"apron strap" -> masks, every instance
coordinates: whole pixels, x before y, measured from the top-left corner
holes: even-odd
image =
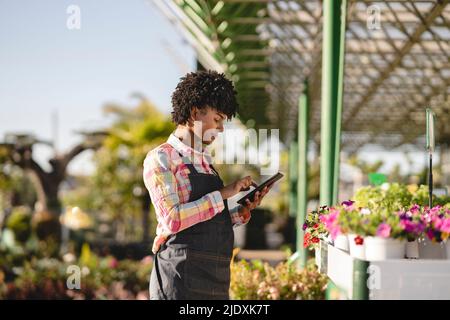
[[[218,177],[219,175],[219,174],[213,166],[211,163],[210,166],[211,168]]]
[[[178,153],[182,159],[183,163],[186,164],[186,165],[191,173],[199,174],[198,173],[198,172],[194,165],[191,162],[188,157],[184,157],[179,151]],[[211,165],[213,164],[209,164],[210,167],[215,174],[215,175],[219,177],[219,175],[215,168]]]
[[[194,166],[191,162],[188,157],[184,157],[179,151],[178,153],[182,159],[182,161],[188,168],[191,173],[197,174],[198,172]]]

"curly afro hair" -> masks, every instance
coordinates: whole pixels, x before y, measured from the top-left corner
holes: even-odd
[[[207,71],[200,71],[189,73],[181,79],[172,95],[172,121],[176,124],[186,124],[189,120],[192,108],[196,107],[200,109],[204,109],[210,107],[224,114],[230,119],[238,112],[238,104],[236,100],[236,92],[232,82],[225,77],[224,74],[209,70]]]

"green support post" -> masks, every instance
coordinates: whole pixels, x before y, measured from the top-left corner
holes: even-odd
[[[339,186],[340,162],[340,155],[341,133],[341,118],[343,107],[344,79],[345,55],[345,40],[346,24],[347,4],[347,0],[342,0],[341,9],[340,32],[339,55],[339,64],[338,83],[337,106],[336,117],[335,121],[336,125],[335,130],[334,163],[333,182],[333,190],[332,203],[335,204],[338,202]]]
[[[369,277],[368,270],[370,263],[366,261],[358,259],[354,259],[353,264],[353,285],[352,300],[369,300],[369,291],[367,283]]]
[[[346,20],[347,0],[323,0],[323,35],[322,58],[321,127],[320,192],[320,205],[326,205],[330,206],[336,204],[338,200],[341,128],[341,118],[343,105],[343,87],[345,52],[345,40]],[[367,298],[367,288],[363,280],[364,278],[361,273],[364,269],[364,265],[358,265],[357,272],[354,273],[354,298],[361,299]]]
[[[345,32],[345,20],[341,20],[341,8],[346,9],[346,0],[323,0],[323,7],[324,16],[323,23],[322,75],[321,138],[321,158],[320,187],[320,205],[332,205],[337,199],[337,177],[336,173],[339,168],[339,150],[337,141],[340,141],[340,121],[342,110],[342,105],[339,106],[338,100],[342,99],[343,73],[343,55],[341,58],[341,50],[343,51]]]
[[[309,97],[308,84],[306,81],[304,85],[304,90],[299,99],[298,122],[298,192],[297,197],[298,197],[297,220],[297,251],[299,254],[298,265],[301,269],[306,266],[308,250],[303,247],[303,241],[304,233],[302,227],[305,221],[307,208],[308,194],[308,164],[307,160],[308,144],[309,112]]]

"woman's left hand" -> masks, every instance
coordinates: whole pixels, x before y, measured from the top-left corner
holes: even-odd
[[[255,194],[253,201],[251,201],[248,199],[246,199],[246,205],[243,207],[245,207],[249,210],[252,210],[259,206],[261,202],[264,197],[268,192],[272,186],[273,185],[269,185],[269,186],[264,187],[262,191],[261,192],[257,191]]]
[[[251,201],[248,199],[246,200],[246,204],[242,206],[241,215],[245,224],[250,219],[251,213],[250,211],[254,209],[260,205],[262,200],[269,191],[273,185],[273,182],[271,185],[267,186],[260,192],[256,192],[253,201]]]

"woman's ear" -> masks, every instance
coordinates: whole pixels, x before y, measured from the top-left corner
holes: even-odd
[[[191,110],[190,116],[188,120],[188,125],[189,127],[193,127],[194,125],[194,123],[196,119],[198,111],[198,108],[197,107],[193,107]]]

